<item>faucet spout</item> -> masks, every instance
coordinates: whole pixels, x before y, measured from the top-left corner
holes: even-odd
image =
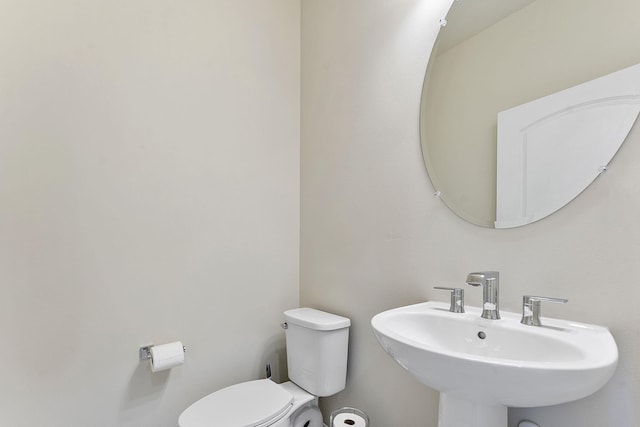
[[[477,272],[469,273],[467,277],[466,283],[474,287],[481,286],[483,287],[483,311],[481,317],[487,319],[491,319],[495,320],[500,319],[499,308],[499,272],[495,271],[487,271],[485,272]]]

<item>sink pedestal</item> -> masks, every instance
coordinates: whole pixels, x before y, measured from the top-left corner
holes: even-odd
[[[440,393],[439,410],[438,427],[507,427],[507,407],[500,405],[493,405],[474,401],[449,393]]]

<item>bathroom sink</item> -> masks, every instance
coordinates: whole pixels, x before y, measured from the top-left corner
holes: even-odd
[[[441,392],[440,414],[442,426],[466,425],[459,412],[465,405],[476,414],[488,412],[488,426],[506,425],[506,407],[528,407],[554,405],[586,397],[601,388],[612,376],[617,364],[618,354],[616,343],[607,328],[545,317],[543,326],[528,326],[520,323],[521,315],[502,311],[500,320],[482,319],[480,308],[466,307],[466,313],[449,313],[449,304],[429,302],[385,311],[373,317],[372,324],[377,339],[388,354],[420,382]],[[441,413],[449,406],[458,408],[447,411],[449,415]],[[451,418],[451,422],[442,422],[443,416]],[[486,425],[475,420],[471,425]]]

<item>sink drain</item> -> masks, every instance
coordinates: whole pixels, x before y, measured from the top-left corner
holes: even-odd
[[[477,333],[478,338],[479,338],[483,340],[486,338],[486,333],[482,331],[481,331]]]

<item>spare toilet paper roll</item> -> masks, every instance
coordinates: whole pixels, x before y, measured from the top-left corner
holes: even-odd
[[[152,372],[156,372],[166,370],[184,363],[184,348],[182,342],[178,341],[176,342],[154,346],[150,348],[151,357],[150,362]]]
[[[331,427],[366,427],[367,425],[365,419],[360,416],[356,414],[350,413],[339,413],[334,417],[333,422]]]
[[[294,417],[291,424],[292,427],[324,427],[323,421],[322,414],[317,406],[308,406],[300,411]]]

